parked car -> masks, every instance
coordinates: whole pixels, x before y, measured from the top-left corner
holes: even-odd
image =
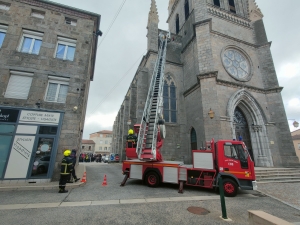
[[[49,163],[50,159],[50,155],[46,155],[48,156],[42,156],[42,157],[35,160],[32,171],[32,175],[47,173],[48,171]]]
[[[120,159],[119,154],[114,153],[110,153],[108,161],[108,163],[117,162],[119,162]]]
[[[102,156],[104,157],[103,160],[104,163],[108,163],[109,159],[109,157],[107,156]]]

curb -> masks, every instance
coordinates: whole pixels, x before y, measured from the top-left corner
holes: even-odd
[[[259,192],[260,192],[260,193],[265,195],[278,201],[295,209],[300,211],[300,208],[299,208],[295,206],[280,199],[278,199],[278,198],[268,194],[262,191],[258,190],[255,191]]]
[[[59,186],[58,188],[59,183],[57,181],[55,182],[51,182],[42,184],[38,183],[37,186],[31,185],[33,184],[29,185],[20,186],[13,184],[10,186],[11,185],[0,186],[0,192],[11,191],[21,191],[40,190],[58,190]],[[70,189],[72,189],[80,187],[85,185],[86,183],[87,182],[83,182],[79,181],[81,182],[67,184],[67,188]],[[82,181],[82,178],[85,171],[86,173],[86,169],[85,165],[79,165],[76,167],[76,171],[78,168],[78,172],[80,175]]]
[[[58,191],[58,184],[54,185],[50,185],[40,186],[14,186],[0,187],[0,192],[3,191],[24,191],[41,190],[52,190],[57,189]],[[67,185],[67,188],[70,189],[74,189],[85,185],[85,183],[84,182],[80,182],[77,184],[73,184]]]

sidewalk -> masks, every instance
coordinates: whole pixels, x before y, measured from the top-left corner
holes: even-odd
[[[30,183],[28,182],[35,181],[33,179],[29,181],[19,180],[13,180],[9,182],[3,180],[0,184],[0,191],[8,191],[29,190],[46,190],[57,189],[58,191],[59,181],[47,182],[41,182],[41,180],[35,180],[38,181],[35,183]],[[81,182],[84,172],[86,172],[86,168],[84,164],[81,164],[83,163],[77,165],[75,169],[77,177],[81,180],[75,183],[67,183],[68,189],[72,189],[85,185],[85,182]]]

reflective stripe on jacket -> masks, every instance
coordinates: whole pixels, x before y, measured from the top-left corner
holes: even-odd
[[[61,166],[61,170],[60,174],[65,175],[69,175],[73,169],[73,162],[71,158],[69,157],[64,157],[62,160]]]

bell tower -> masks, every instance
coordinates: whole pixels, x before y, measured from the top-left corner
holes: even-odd
[[[263,21],[263,14],[254,0],[170,0],[168,22],[170,31],[177,40],[181,40],[181,50],[180,57],[182,61],[183,92],[186,115],[187,127],[193,127],[197,135],[198,143],[213,139],[234,139],[238,137],[245,140],[257,166],[269,167],[278,166],[290,166],[299,164],[293,145],[281,95],[282,89],[279,85],[270,49],[271,45],[267,38]],[[208,114],[210,110],[214,111],[215,116],[212,120]]]

